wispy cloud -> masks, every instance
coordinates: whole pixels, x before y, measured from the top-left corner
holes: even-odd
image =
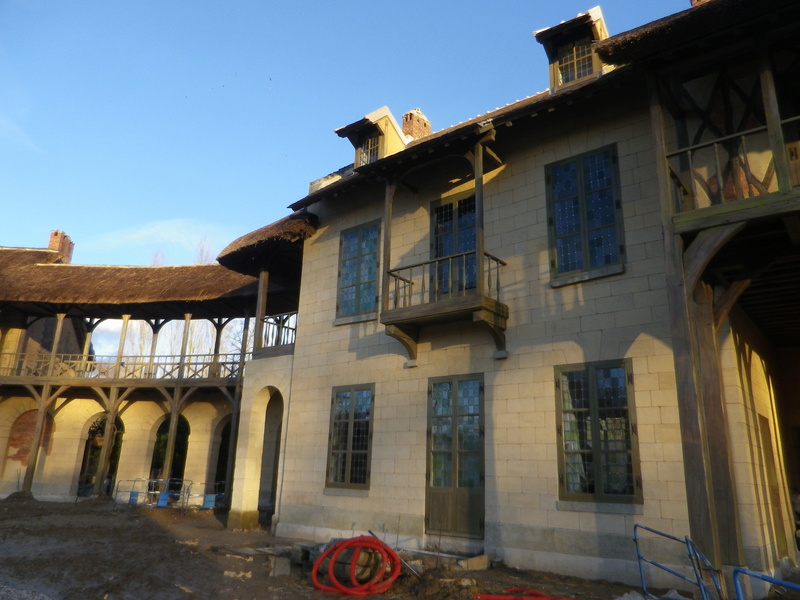
[[[123,255],[137,258],[123,262],[115,261],[111,264],[151,264],[153,255],[157,252],[163,256],[167,264],[186,264],[197,262],[198,251],[204,243],[210,251],[212,260],[235,236],[230,232],[216,224],[193,219],[172,219],[145,223],[139,226],[103,232],[89,239],[79,241],[81,254],[97,256]],[[80,260],[84,263],[97,261]],[[101,259],[102,264],[110,262]]]
[[[5,115],[0,114],[0,139],[4,140],[15,145],[22,146],[41,154],[41,150],[27,133],[14,121]]]

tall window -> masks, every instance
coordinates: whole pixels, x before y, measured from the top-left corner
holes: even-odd
[[[551,271],[553,279],[576,274],[585,274],[597,276],[621,272],[624,249],[622,241],[622,220],[619,196],[616,149],[612,146],[549,165],[546,169],[546,179],[548,195],[548,221],[551,244]]]
[[[378,159],[379,143],[379,138],[378,134],[368,136],[364,139],[358,149],[357,156],[357,161],[356,168],[374,162]]]
[[[432,239],[433,243],[433,258],[437,259],[435,269],[435,294],[438,298],[459,296],[470,290],[474,290],[477,282],[476,243],[476,220],[474,195],[461,200],[439,204],[433,207]]]
[[[557,432],[559,440],[559,498],[566,500],[583,500],[599,502],[642,502],[641,481],[638,462],[635,420],[633,414],[631,364],[629,360],[618,360],[556,367],[557,413]]]
[[[368,489],[369,483],[372,430],[371,426],[374,400],[374,386],[371,384],[333,388],[329,442],[329,447],[326,486],[331,487],[343,487]]]
[[[558,61],[559,83],[563,85],[583,78],[592,75],[594,71],[593,58],[591,47],[591,41],[588,37],[562,46],[558,50]]]
[[[378,289],[377,288],[379,223],[375,222],[347,230],[342,233],[340,240],[340,259],[337,316],[357,315],[377,310]]]

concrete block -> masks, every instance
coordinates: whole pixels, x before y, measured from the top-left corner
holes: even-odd
[[[457,564],[461,569],[474,571],[475,570],[486,570],[490,568],[491,562],[491,556],[485,554],[469,558],[458,560]]]

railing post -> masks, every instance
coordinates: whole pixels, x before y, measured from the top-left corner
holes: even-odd
[[[119,345],[114,367],[114,379],[118,379],[120,376],[121,364],[124,351],[124,346],[126,338],[128,325],[131,315],[126,314],[122,316],[122,329],[121,329]]]

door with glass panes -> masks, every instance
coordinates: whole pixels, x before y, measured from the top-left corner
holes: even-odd
[[[459,200],[443,202],[433,207],[432,216],[432,257],[435,263],[431,273],[431,289],[435,300],[458,297],[475,292],[477,281],[475,196],[470,196]]]
[[[443,534],[466,537],[482,538],[484,523],[484,448],[483,381],[481,374],[432,379],[429,383],[427,491],[426,489],[426,532],[430,534]]]

